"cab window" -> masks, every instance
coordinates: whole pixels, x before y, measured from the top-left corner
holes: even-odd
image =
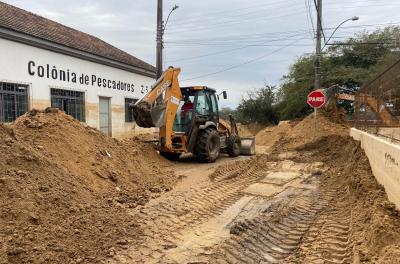
[[[218,105],[217,100],[215,94],[211,94],[210,97],[211,97],[212,109],[213,112],[216,113],[218,112]]]
[[[206,93],[203,92],[205,91],[200,91],[198,94],[198,96],[196,106],[196,112],[202,115],[208,115],[210,112],[210,106],[209,99]]]

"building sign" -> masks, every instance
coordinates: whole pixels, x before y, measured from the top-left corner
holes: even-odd
[[[50,64],[42,65],[37,64],[35,61],[29,61],[27,67],[28,72],[30,76],[35,76],[41,78],[45,78],[64,82],[84,85],[102,88],[106,88],[111,89],[131,92],[135,92],[135,86],[134,84],[118,80],[118,81],[105,78],[93,74],[77,73],[68,69],[58,69],[57,66],[51,65]],[[149,91],[147,87],[142,86],[140,92],[143,94]]]

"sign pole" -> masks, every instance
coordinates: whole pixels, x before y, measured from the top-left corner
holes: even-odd
[[[317,136],[317,109],[315,106],[314,111],[314,120],[313,124],[314,128],[313,131],[314,129],[314,140]]]
[[[313,138],[314,140],[317,136],[317,109],[321,107],[325,104],[326,100],[325,95],[322,90],[317,90],[310,92],[307,98],[307,101],[308,105],[314,109],[313,128]]]

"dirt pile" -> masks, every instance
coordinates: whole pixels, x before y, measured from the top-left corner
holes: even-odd
[[[57,111],[41,112],[33,111],[23,116],[10,126],[0,125],[0,168],[2,172],[0,178],[0,236],[0,263],[96,263],[127,246],[131,238],[142,232],[125,208],[145,204],[150,198],[159,196],[163,192],[169,190],[176,180],[171,170],[167,169],[169,163],[158,156],[151,145],[143,144],[134,140],[119,141],[104,136],[96,130],[85,126],[63,113]]]
[[[282,121],[276,126],[271,126],[264,129],[257,133],[256,138],[256,144],[259,145],[269,147],[273,146],[279,140],[286,135],[290,134],[293,127],[295,123],[294,122],[286,121]]]
[[[320,188],[323,193],[335,193],[329,204],[329,210],[323,211],[315,221],[308,234],[303,239],[304,243],[299,247],[299,252],[286,261],[291,264],[293,259],[297,263],[310,263],[317,258],[343,260],[348,259],[355,263],[397,263],[400,258],[400,213],[388,199],[384,189],[376,180],[373,174],[367,158],[359,143],[348,136],[349,130],[346,123],[338,116],[325,115],[321,113],[318,117],[319,127],[315,139],[312,132],[313,115],[309,116],[289,130],[282,137],[273,147],[272,153],[278,155],[285,151],[297,153],[290,158],[296,162],[323,162],[328,169],[320,174]],[[321,250],[321,245],[325,246]]]
[[[319,112],[317,118],[317,127],[316,134],[314,134],[313,123],[314,115],[311,114],[299,122],[297,121],[281,121],[278,126],[268,127],[258,133],[256,137],[256,144],[260,146],[272,147],[272,146],[276,145],[287,148],[294,148],[328,135],[342,135],[344,136],[349,134],[349,128],[347,123],[340,121],[335,116],[335,121],[333,122],[331,117],[324,113]]]
[[[244,124],[238,123],[237,126],[239,133],[240,136],[245,137],[253,136],[257,135],[258,132],[265,128],[265,126],[258,123]]]
[[[256,145],[270,147],[279,142],[282,141],[286,142],[286,147],[293,147],[300,146],[315,139],[318,139],[327,135],[348,135],[348,124],[342,121],[342,119],[336,116],[332,117],[329,113],[325,113],[319,112],[317,116],[317,131],[314,135],[313,123],[314,117],[312,113],[301,121],[282,121],[276,126],[270,126],[260,131],[256,136]]]
[[[372,172],[367,158],[359,143],[348,136],[330,135],[321,138],[314,142],[309,143],[297,148],[300,154],[295,159],[300,161],[323,161],[329,168],[321,179],[321,189],[326,191],[333,190],[338,194],[330,201],[326,217],[331,220],[336,227],[343,231],[348,229],[350,235],[348,243],[341,242],[341,247],[351,249],[353,253],[351,257],[354,263],[396,263],[400,256],[400,213],[388,199],[383,187],[377,182]],[[299,253],[301,260],[307,262],[314,246],[322,244],[329,246],[327,240],[322,236],[316,237],[313,233],[311,246],[302,248]],[[320,235],[328,230],[322,226],[318,228]],[[339,215],[333,215],[335,211]],[[337,129],[341,130],[340,125]]]

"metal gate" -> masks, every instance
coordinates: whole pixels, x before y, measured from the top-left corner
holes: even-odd
[[[12,122],[20,116],[28,111],[28,85],[22,85],[10,83],[0,83],[0,122]]]
[[[99,97],[99,111],[100,131],[106,135],[111,136],[111,131],[110,112],[110,98],[103,97]]]

